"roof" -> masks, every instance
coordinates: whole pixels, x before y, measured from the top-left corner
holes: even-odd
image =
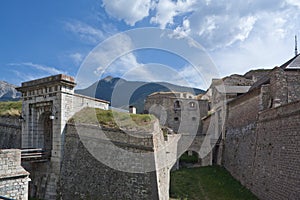
[[[216,89],[219,91],[217,92],[223,93],[227,93],[225,94],[232,93],[245,93],[249,91],[247,90],[249,90],[251,86],[236,86],[222,85],[218,85],[220,86],[216,86]]]
[[[147,96],[163,95],[172,95],[173,96],[182,94],[186,94],[195,96],[195,95],[189,92],[183,92],[171,91],[165,92],[159,91],[161,92],[155,92]]]
[[[300,69],[300,54],[298,54],[280,66],[280,68],[285,70],[286,69]],[[249,91],[250,91],[262,86],[262,85],[267,84],[270,82],[270,74],[268,74],[264,76],[263,77],[253,84]]]
[[[287,69],[300,69],[300,57],[298,54],[295,58],[294,56],[294,60],[293,58],[290,63],[284,68]]]
[[[285,69],[290,66],[290,64],[294,63],[295,60],[299,60],[300,59],[299,56],[300,54],[299,54],[295,56],[289,60],[285,63],[280,66],[280,68]]]

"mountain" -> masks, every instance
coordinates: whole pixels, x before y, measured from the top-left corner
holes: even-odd
[[[21,96],[21,93],[16,90],[16,86],[15,86],[4,81],[0,81],[0,101],[9,101],[14,100],[12,101],[19,100]]]
[[[152,82],[132,81],[128,81],[124,79],[120,78],[116,78],[109,76],[96,82],[87,88],[83,89],[76,90],[75,93],[93,97],[105,100],[110,101],[112,106],[117,108],[128,109],[128,105],[132,105],[136,107],[138,113],[142,113],[144,109],[144,102],[147,96],[155,92],[166,92],[170,91],[185,92],[190,92],[196,94],[196,95],[204,93],[204,91],[200,89],[181,86],[163,82]]]

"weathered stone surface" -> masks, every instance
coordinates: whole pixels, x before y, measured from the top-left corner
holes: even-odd
[[[202,131],[202,122],[201,118],[207,115],[208,105],[208,100],[201,100],[191,93],[187,92],[158,92],[152,94],[147,97],[145,104],[145,111],[156,116],[159,120],[160,124],[173,130],[173,132],[177,133],[182,135],[178,143],[178,149],[177,156],[179,157],[186,151],[193,151],[198,154],[200,164],[204,166],[211,164],[209,156],[207,158],[207,153],[203,153],[203,149],[210,145],[203,142],[205,137]]]
[[[225,166],[231,173],[238,180],[252,191],[258,198],[269,200],[298,199],[300,195],[300,151],[299,147],[300,143],[300,102],[298,101],[261,112],[259,110],[260,95],[252,91],[253,95],[246,100],[239,100],[232,103],[229,107],[226,131],[227,130],[224,156]],[[242,117],[240,113],[243,113]]]
[[[21,148],[21,124],[18,117],[6,116],[1,116],[0,119],[0,149],[6,149],[17,148]]]
[[[8,149],[4,150],[0,150],[0,196],[2,196],[18,200],[27,200],[28,198],[28,182],[30,181],[29,177],[29,173],[22,168],[21,165],[21,154],[20,150],[14,149]]]
[[[30,184],[30,195],[49,200],[56,199],[56,187],[60,174],[60,163],[63,151],[64,128],[69,119],[78,111],[85,107],[91,107],[104,109],[108,109],[109,102],[76,94],[74,94],[74,88],[76,84],[74,78],[63,74],[61,74],[21,83],[23,85],[17,89],[22,92],[22,115],[23,119],[22,128],[22,140],[21,148],[25,148],[42,149],[46,155],[51,160],[46,163],[24,163],[24,165],[31,174],[33,180]]]
[[[79,125],[79,127],[72,124],[68,124],[65,131],[65,137],[64,152],[58,190],[60,198],[65,199],[156,199],[167,200],[169,197],[169,175],[171,167],[175,162],[175,157],[173,158],[174,162],[166,166],[162,166],[158,160],[162,158],[154,153],[163,146],[165,141],[161,132],[157,135],[154,133],[148,136],[141,138],[136,137],[117,129],[102,129],[99,133],[100,127],[88,125]],[[123,149],[122,150],[138,154],[149,154],[153,155],[144,160],[137,157],[134,159],[126,153],[118,152],[115,147]],[[86,137],[95,142],[93,151],[86,147],[88,141],[81,135],[79,135],[77,130],[82,131]],[[136,173],[125,171],[119,171],[118,168],[129,163],[131,168],[129,171],[136,171]],[[97,159],[94,153],[98,150],[101,151],[104,161]],[[152,165],[153,171],[140,171],[144,168],[146,169],[145,165]],[[176,155],[176,148],[171,149],[169,146],[169,154]],[[105,162],[110,161],[116,165],[109,167]],[[167,155],[166,149],[164,153],[160,152],[160,154]]]

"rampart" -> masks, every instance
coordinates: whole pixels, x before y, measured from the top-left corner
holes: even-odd
[[[226,129],[226,134],[224,158],[224,164],[227,170],[237,179],[254,193],[259,199],[270,200],[298,199],[300,195],[300,151],[299,147],[300,143],[300,102],[298,101],[274,108],[259,112],[260,107],[263,100],[259,94],[252,90],[252,97],[247,96],[247,100],[238,99],[231,103],[229,107]]]
[[[58,189],[59,196],[63,199],[160,199],[164,200],[169,198],[169,174],[171,166],[161,167],[158,160],[162,158],[153,153],[162,146],[164,142],[162,132],[156,130],[150,134],[139,137],[124,132],[118,129],[101,128],[94,125],[76,125],[68,123],[66,127],[65,132],[64,155],[63,153],[61,172]],[[170,146],[168,154],[176,156],[176,149]],[[118,170],[129,164],[130,168],[126,171]],[[152,171],[141,171],[148,168],[144,165],[151,165]],[[132,157],[125,152],[130,152],[141,156]],[[166,155],[166,149],[164,157],[166,161],[172,159]],[[146,160],[142,158],[145,154],[149,154]],[[110,167],[106,162],[114,163]],[[83,135],[77,132],[85,133]],[[173,157],[174,163],[176,159]],[[131,172],[136,171],[136,173]]]
[[[7,116],[1,116],[0,119],[0,149],[10,149],[14,148],[19,149],[21,148],[21,124],[19,121],[19,117]]]

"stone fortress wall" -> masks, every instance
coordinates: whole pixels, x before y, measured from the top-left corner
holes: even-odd
[[[28,198],[28,182],[30,181],[29,177],[29,173],[26,171],[24,169],[21,165],[21,154],[20,150],[16,149],[1,149],[0,152],[0,196],[7,198],[9,198],[19,200],[27,200]]]
[[[16,89],[22,92],[22,114],[21,116],[23,120],[22,125],[22,142],[21,149],[43,149],[44,153],[47,157],[49,161],[47,162],[23,162],[23,166],[30,172],[32,179],[30,183],[30,196],[37,197],[43,199],[56,199],[57,191],[56,187],[59,179],[61,160],[63,155],[64,133],[64,129],[67,122],[76,112],[85,107],[94,107],[104,109],[108,109],[108,102],[80,95],[74,94],[74,88],[76,84],[74,78],[63,74],[51,76],[22,83],[22,86]]]
[[[226,110],[219,106],[222,112],[226,112],[224,127],[219,127],[216,112],[204,119],[201,124],[204,134],[215,134],[216,131],[221,133],[220,141],[219,145],[220,149],[213,151],[209,158],[211,165],[211,159],[217,158],[216,164],[221,164],[237,179],[261,199],[297,199],[300,195],[299,187],[300,183],[299,143],[300,121],[300,69],[286,69],[287,63],[281,67],[266,71],[262,71],[263,75],[258,72],[252,71],[243,76],[233,76],[233,84],[241,84],[240,79],[249,79],[247,83],[242,82],[242,87],[224,87],[232,92],[225,93],[222,88],[216,88],[217,99],[222,100],[222,95],[228,95],[231,99],[226,104]],[[51,105],[36,102],[45,99],[54,97],[52,105],[63,105],[57,109],[51,109],[51,114],[55,114],[53,125],[53,131],[61,135],[54,136],[51,162],[23,164],[30,169],[32,182],[30,191],[31,195],[44,199],[53,199],[58,196],[64,198],[70,195],[75,199],[96,197],[94,191],[101,193],[103,198],[114,198],[120,195],[126,200],[133,196],[139,199],[143,197],[153,199],[168,199],[169,172],[172,161],[176,158],[178,150],[176,144],[165,145],[169,142],[180,141],[180,134],[174,134],[168,135],[168,141],[164,140],[162,134],[153,134],[141,140],[137,140],[125,135],[122,131],[110,130],[104,130],[105,134],[112,140],[114,145],[127,150],[140,153],[149,152],[168,146],[164,154],[156,154],[151,158],[157,170],[154,172],[135,174],[115,170],[97,161],[85,147],[73,124],[67,124],[68,120],[75,112],[86,106],[93,107],[94,100],[77,95],[73,95],[71,91],[62,91],[69,88],[59,88],[63,90],[56,95],[44,97],[43,91],[50,91],[35,89],[33,93],[28,93],[22,98],[30,98],[31,105],[36,103],[37,107],[45,107],[39,111],[44,112]],[[20,131],[20,124],[17,119],[1,117],[0,132],[7,142],[15,141],[8,147],[6,142],[1,143],[1,147],[14,148],[21,144]],[[182,116],[174,107],[174,99],[168,103],[164,99],[162,103],[168,105],[175,116],[171,115],[174,124],[176,116],[180,120]],[[89,134],[100,128],[89,125],[80,126]],[[190,99],[183,101],[180,108],[188,108]],[[155,99],[151,104],[159,104],[163,98]],[[167,110],[152,108],[152,111],[168,112]],[[209,126],[213,126],[214,132],[207,133]],[[34,109],[29,105],[23,113],[30,113],[29,108]],[[161,160],[167,161],[167,165],[162,165]],[[119,164],[129,161],[125,158]],[[221,80],[231,82],[230,78]],[[137,161],[131,161],[137,163],[136,167],[141,164]],[[101,174],[101,181],[96,174]],[[168,121],[164,117],[159,120]],[[119,189],[119,186],[123,190],[123,194]],[[187,117],[193,117],[190,113]],[[102,143],[106,141],[100,138]],[[132,193],[132,187],[136,192]],[[36,98],[33,103],[34,94]],[[54,102],[65,102],[60,104]],[[248,92],[244,91],[245,87]]]
[[[223,154],[223,160],[225,168],[238,180],[255,194],[260,199],[273,200],[294,199],[298,199],[300,195],[300,137],[300,79],[300,71],[297,69],[285,69],[283,64],[283,67],[276,67],[258,84],[254,84],[249,92],[228,103],[228,108],[225,126],[226,133],[225,146]]]
[[[300,153],[300,103],[299,101],[272,109],[264,111],[259,114],[254,113],[253,110],[257,109],[257,105],[255,106],[255,99],[250,100],[238,109],[233,107],[229,108],[230,115],[227,120],[231,122],[227,127],[224,157],[224,165],[229,172],[238,180],[249,189],[260,199],[297,199],[300,195],[300,161],[299,157]],[[246,113],[243,117],[234,116],[236,111]]]
[[[22,164],[31,171],[30,178],[32,179],[30,190],[28,189],[29,173],[26,174],[27,180],[23,189],[21,186],[23,179],[18,179],[14,180],[14,175],[0,169],[7,176],[4,183],[0,178],[0,195],[13,198],[18,197],[19,193],[23,195],[21,199],[25,199],[29,191],[30,195],[43,199],[47,199],[46,194],[51,194],[64,199],[114,199],[118,198],[125,199],[168,199],[169,195],[169,191],[170,171],[176,160],[177,150],[176,146],[180,136],[178,135],[168,135],[169,140],[165,141],[162,132],[156,133],[154,137],[151,135],[141,138],[137,137],[133,137],[118,129],[101,129],[105,133],[105,137],[95,139],[98,144],[105,145],[105,148],[109,153],[110,145],[114,145],[127,151],[138,153],[152,153],[153,157],[148,161],[152,166],[153,169],[157,168],[158,170],[142,173],[134,173],[118,171],[97,160],[84,145],[74,124],[68,124],[65,129],[64,139],[63,156],[61,164],[61,170],[59,176],[53,176],[51,166],[51,162],[30,162],[32,163],[24,162]],[[134,160],[134,162],[129,158],[109,154],[108,160],[116,159],[115,163],[132,163],[135,167],[140,167],[146,163],[143,159]],[[85,133],[98,134],[100,130],[98,126],[86,125],[79,125]],[[167,146],[169,148],[163,152],[168,152],[168,154],[157,156],[153,151]],[[10,158],[21,159],[20,151],[18,150],[19,154],[14,153],[10,153]],[[58,187],[51,187],[51,182],[58,182]],[[20,144],[20,134],[16,143]],[[1,162],[8,163],[1,157]],[[10,132],[9,134],[15,135],[15,132]],[[53,192],[54,188],[58,192]],[[131,133],[133,135],[140,133]],[[3,150],[4,153],[9,150]],[[122,159],[117,161],[118,157]],[[111,149],[112,152],[116,149]]]
[[[93,125],[81,125],[67,124],[65,132],[65,136],[64,155],[62,161],[62,165],[61,174],[59,182],[58,192],[62,199],[156,199],[169,200],[169,178],[170,170],[176,159],[176,141],[169,145],[174,138],[170,137],[169,143],[164,140],[162,132],[156,128],[147,136],[142,138],[131,136],[138,133],[131,132],[130,134],[118,129],[101,128]],[[103,152],[100,157],[105,160],[114,163],[114,166],[109,166],[96,159],[93,153],[93,149],[96,152]],[[127,170],[139,172],[135,173],[116,170],[120,167],[130,164]],[[141,172],[146,165],[151,165],[153,171]],[[165,151],[157,155],[158,151],[168,146],[168,155]],[[135,153],[138,156],[132,157],[123,151]],[[150,154],[151,156],[145,159],[143,154]],[[78,130],[85,135],[78,134]],[[169,164],[168,161],[175,160]],[[85,145],[89,145],[88,150]],[[138,157],[139,153],[142,157]],[[159,123],[156,123],[157,128]],[[169,157],[174,155],[174,158]]]
[[[181,135],[178,145],[177,157],[179,157],[186,151],[193,152],[197,153],[199,160],[198,165],[205,166],[211,164],[211,156],[208,154],[201,151],[204,149],[209,149],[210,144],[206,142],[204,132],[201,130],[203,129],[202,118],[207,115],[208,107],[208,101],[199,99],[199,97],[192,94],[188,92],[158,92],[152,94],[148,96],[145,102],[145,111],[156,116],[158,118],[161,125],[162,126],[170,128],[173,132]],[[177,169],[179,163],[177,163]]]
[[[124,172],[114,169],[95,159],[83,144],[84,139],[78,136],[77,131],[72,124],[67,124],[70,118],[77,112],[86,106],[108,110],[108,102],[80,95],[74,94],[73,88],[75,84],[73,78],[63,75],[57,75],[23,83],[19,89],[22,93],[23,103],[21,118],[22,123],[16,118],[2,118],[3,136],[7,142],[12,143],[8,147],[5,142],[1,147],[6,148],[18,147],[22,149],[31,148],[38,148],[43,149],[47,156],[41,160],[23,160],[22,164],[30,173],[31,180],[29,190],[29,196],[41,199],[55,199],[60,197],[64,199],[80,199],[84,198],[101,199],[115,199],[121,197],[125,199],[169,199],[169,190],[170,170],[176,161],[177,143],[180,137],[179,135],[169,135],[164,138],[157,121],[153,131],[129,130],[131,136],[127,136],[123,131],[106,129],[106,137],[102,138],[97,136],[96,140],[104,145],[109,143],[104,150],[113,153],[115,149],[110,149],[111,145],[140,154],[149,152],[153,156],[147,161],[152,167],[152,171],[143,173],[132,173],[139,167],[143,167],[147,162],[142,159],[131,160],[123,156],[110,154],[104,159],[115,160],[117,165],[128,163],[134,164],[132,171]],[[87,142],[91,142],[91,136],[101,128],[89,125],[81,125],[84,129],[85,134],[89,135]]]
[[[21,147],[21,131],[22,133],[21,126],[21,122],[19,121],[19,117],[9,116],[0,116],[0,149],[20,149]]]

